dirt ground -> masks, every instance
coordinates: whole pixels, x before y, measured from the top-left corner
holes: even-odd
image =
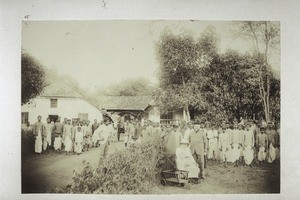
[[[175,186],[174,185],[168,186],[159,186],[154,189],[152,193],[161,194],[227,194],[237,194],[260,193],[280,193],[280,166],[279,162],[271,164],[267,164],[264,166],[260,166],[257,164],[253,164],[253,167],[245,166],[234,167],[232,163],[228,164],[227,168],[224,168],[220,162],[216,161],[211,161],[207,164],[207,168],[205,169],[206,179],[201,181],[200,184],[188,184],[183,187]]]
[[[205,170],[206,179],[197,185],[188,183],[183,188],[175,185],[169,185],[165,186],[159,185],[153,189],[152,194],[202,194],[223,194],[264,193],[280,193],[280,163],[266,164],[265,166],[261,166],[254,164],[253,168],[246,166],[234,167],[233,164],[229,164],[225,169],[219,161],[209,161]],[[80,155],[65,155],[65,153],[58,154],[52,152],[39,155],[35,155],[22,159],[22,193],[43,193],[51,192],[51,189],[69,184],[72,180],[73,172],[84,160],[93,164],[96,164],[99,158],[99,148],[93,148],[88,151]],[[110,145],[109,153],[112,153],[117,150],[124,148],[124,142],[115,142]]]

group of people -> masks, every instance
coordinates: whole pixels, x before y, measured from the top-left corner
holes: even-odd
[[[35,137],[35,153],[42,153],[42,151],[46,151],[48,149],[53,149],[59,152],[64,151],[68,154],[74,154],[72,153],[80,154],[84,151],[88,151],[92,147],[96,147],[100,146],[105,149],[102,150],[107,154],[107,150],[105,148],[106,144],[108,144],[110,140],[108,138],[116,132],[109,120],[105,120],[98,123],[96,119],[92,125],[89,120],[73,120],[65,118],[62,123],[60,118],[57,118],[56,122],[51,122],[49,118],[45,124],[41,121],[42,117],[38,115],[38,121],[33,125],[32,130]],[[101,142],[104,145],[100,145]]]
[[[176,124],[161,124],[149,121],[144,123],[138,120],[127,120],[124,124],[116,123],[111,123],[112,121],[106,118],[98,123],[95,118],[93,125],[88,121],[65,119],[62,123],[59,118],[52,124],[48,118],[46,124],[41,122],[41,116],[38,116],[38,120],[33,127],[33,132],[35,136],[35,152],[40,153],[48,148],[52,148],[58,151],[64,150],[68,154],[73,152],[80,154],[92,147],[96,147],[100,146],[101,158],[105,158],[108,152],[108,147],[111,141],[120,141],[120,134],[124,134],[124,141],[125,147],[134,143],[140,142],[154,135],[159,135],[165,143],[166,161],[164,165],[164,169],[171,169],[175,167],[180,170],[188,171],[188,177],[194,182],[205,178],[204,170],[209,160],[215,161],[219,160],[226,167],[228,162],[234,163],[234,166],[245,165],[252,166],[253,160],[258,161],[261,165],[266,162],[271,163],[279,159],[280,139],[280,128],[278,123],[276,128],[274,123],[259,123],[256,121],[243,121],[239,123],[235,120],[232,124],[224,121],[218,125],[210,123],[209,121],[203,122],[196,121],[187,123],[183,121],[180,125]]]
[[[208,160],[219,160],[226,167],[228,162],[232,162],[236,168],[240,165],[248,165],[252,167],[253,160],[259,161],[260,164],[264,164],[265,162],[272,163],[276,160],[279,160],[280,138],[280,127],[275,128],[274,123],[264,124],[259,123],[249,120],[251,121],[240,123],[235,121],[231,124],[224,121],[218,126],[207,121],[205,123],[195,122],[196,123],[190,122],[188,123],[182,122],[179,126],[167,124],[162,129],[162,137],[165,141],[166,153],[166,160],[164,168],[169,170],[176,162],[176,167],[180,170],[184,170],[189,171],[188,175],[190,179],[196,182],[201,179],[205,179],[204,169]]]

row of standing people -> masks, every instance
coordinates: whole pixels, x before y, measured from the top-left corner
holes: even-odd
[[[99,147],[99,141],[108,140],[100,134],[103,132],[104,124],[103,122],[97,123],[96,118],[93,125],[88,120],[86,121],[82,120],[82,121],[77,120],[65,119],[63,123],[60,122],[60,118],[57,119],[55,123],[51,123],[49,118],[46,124],[41,121],[41,116],[38,116],[38,120],[33,126],[33,133],[35,137],[35,152],[40,153],[49,149],[53,149],[59,152],[63,150],[68,154],[75,153],[80,154],[84,151],[88,151],[90,147]],[[115,129],[111,127],[111,134],[109,135],[114,135]]]
[[[223,122],[219,127],[207,121],[208,122],[200,123],[200,130],[204,132],[207,142],[207,152],[206,159],[221,160],[225,162],[234,162],[238,167],[237,157],[240,162],[246,162],[246,164],[250,165],[253,159],[258,159],[259,161],[264,162],[262,161],[274,162],[275,159],[279,159],[280,139],[280,129],[276,129],[273,123],[269,123],[266,127],[260,124],[256,124],[251,121],[244,125],[234,122],[232,126],[228,123]],[[182,123],[179,127],[175,126],[171,127],[169,125],[165,128],[163,128],[163,132],[172,132],[176,137],[176,146],[178,147],[182,139],[186,139],[189,140],[190,134],[194,129],[193,124],[191,122],[187,124]],[[252,154],[253,150],[253,158],[251,160]],[[276,156],[273,155],[275,151]]]
[[[233,123],[232,127],[227,123],[223,122],[219,127],[212,125],[208,122],[204,123],[198,123],[194,125],[191,123],[186,124],[183,121],[178,128],[177,124],[172,126],[168,125],[163,128],[162,135],[165,142],[167,154],[167,160],[171,160],[171,164],[165,165],[166,169],[172,167],[172,164],[175,160],[175,153],[182,142],[187,143],[187,146],[190,150],[195,162],[200,167],[199,178],[204,178],[204,170],[206,163],[206,159],[219,160],[226,166],[227,162],[232,162],[235,166],[239,166],[240,163],[252,166],[251,165],[254,159],[256,159],[262,163],[266,161],[270,163],[274,162],[274,160],[279,159],[279,153],[280,145],[279,138],[280,129],[276,130],[272,123],[267,126],[268,127],[261,126],[252,122],[246,123],[245,126],[236,122]]]

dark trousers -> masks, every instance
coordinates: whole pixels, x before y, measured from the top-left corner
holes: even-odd
[[[196,162],[199,166],[200,170],[199,174],[199,178],[204,178],[204,155],[199,155],[194,152],[193,156]]]

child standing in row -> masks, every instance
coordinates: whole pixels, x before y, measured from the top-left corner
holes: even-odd
[[[82,153],[83,143],[84,135],[83,137],[83,132],[81,131],[81,127],[79,126],[78,125],[77,130],[75,134],[75,141],[74,150],[76,154],[77,152],[77,156],[78,155]]]

